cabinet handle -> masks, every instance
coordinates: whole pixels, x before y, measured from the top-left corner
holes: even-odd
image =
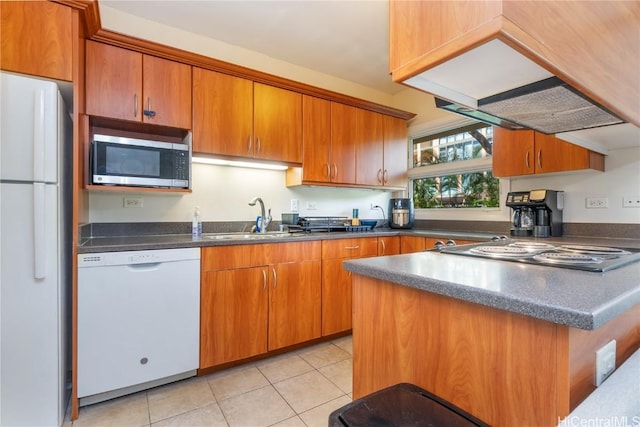
[[[527,169],[531,168],[530,167],[529,158],[529,151],[526,152],[525,163]]]
[[[151,101],[149,96],[148,98],[147,109],[145,110],[143,110],[143,114],[148,117],[154,117],[156,114],[156,112],[152,110],[151,109]]]
[[[266,272],[263,268],[262,272],[263,274],[263,290],[266,290],[267,280]]]
[[[259,137],[257,139],[257,150],[256,154],[259,154],[261,151],[261,141]]]
[[[537,159],[537,163],[539,168],[542,169],[541,158],[541,150],[538,151]]]
[[[388,182],[388,171],[386,168],[383,173],[383,184]]]
[[[377,179],[379,183],[383,183],[383,173],[382,169],[379,169],[377,173]]]
[[[137,118],[138,108],[138,99],[137,94],[134,94],[134,118]]]
[[[337,178],[338,173],[338,169],[336,164],[333,165],[334,171],[334,173],[333,178]]]
[[[326,174],[327,178],[331,178],[330,166],[328,162],[326,165],[326,172],[327,172]]]
[[[252,148],[252,137],[253,136],[249,135],[247,140],[248,142],[248,153],[251,154]]]
[[[386,245],[384,240],[380,240],[380,241],[382,248],[382,254],[380,255],[384,255],[386,251]]]
[[[344,248],[347,250],[355,250],[359,249],[359,245],[355,245],[357,246],[348,246]]]
[[[273,287],[273,289],[275,289],[277,284],[277,276],[275,268],[272,268],[273,278],[274,282]]]

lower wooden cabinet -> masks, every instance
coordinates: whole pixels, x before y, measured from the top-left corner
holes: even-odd
[[[377,256],[383,256],[400,254],[400,242],[401,244],[400,236],[391,236],[387,237],[378,237],[378,247]]]
[[[322,246],[322,336],[329,335],[350,330],[352,326],[352,277],[351,272],[344,270],[342,265],[345,260],[366,257],[376,256],[378,252],[378,238],[357,238],[333,240],[323,240]]]
[[[247,358],[320,337],[321,328],[320,263],[321,242],[305,242],[211,247],[202,249],[201,315],[200,334],[200,369],[207,368]]]

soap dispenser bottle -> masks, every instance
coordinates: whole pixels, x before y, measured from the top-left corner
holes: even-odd
[[[195,207],[192,222],[192,237],[195,238],[200,238],[202,235],[202,223],[200,214],[199,207]]]

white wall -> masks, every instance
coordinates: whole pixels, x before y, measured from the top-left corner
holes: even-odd
[[[173,222],[190,221],[195,207],[199,207],[204,221],[252,221],[260,214],[259,206],[249,207],[248,202],[257,195],[263,199],[266,208],[271,208],[273,220],[281,220],[281,213],[290,212],[290,199],[298,199],[301,216],[342,216],[351,217],[353,208],[360,209],[360,218],[379,219],[383,217],[379,209],[371,210],[371,204],[382,206],[387,216],[387,206],[391,193],[375,190],[340,189],[319,187],[303,187],[289,188],[285,187],[285,173],[281,171],[273,171],[199,164],[193,164],[193,190],[191,194],[176,193],[172,195],[154,193],[124,194],[101,193],[97,191],[90,193],[90,222]],[[143,208],[123,208],[123,197],[143,197]],[[306,202],[315,202],[317,209],[312,211],[306,208]]]

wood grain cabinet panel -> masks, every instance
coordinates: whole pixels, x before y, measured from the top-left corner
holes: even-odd
[[[253,131],[253,81],[225,74],[193,67],[193,151],[199,153],[218,154],[241,157],[252,157],[253,153],[251,144]]]
[[[302,128],[302,142],[303,146],[302,161],[302,181],[308,182],[329,183],[332,177],[331,171],[332,159],[331,122],[331,102],[323,99],[306,95],[303,95],[302,102],[303,121]]]
[[[386,237],[378,237],[378,249],[377,256],[384,256],[400,254],[400,236],[390,236]]]
[[[266,160],[272,160],[300,164],[302,160],[302,95],[299,93],[259,83],[254,83],[254,157]]]
[[[319,338],[321,331],[321,241],[307,242],[262,244],[210,247],[202,249],[200,352],[200,370],[260,355],[275,350]]]
[[[267,334],[268,304],[267,267],[249,268],[202,272],[201,295],[200,347],[200,369],[205,368],[261,354],[267,352]]]
[[[270,267],[271,271],[269,296],[268,349],[275,350],[321,337],[321,260],[277,264]]]
[[[343,104],[331,102],[331,157],[332,161],[331,168],[331,182],[343,184],[356,184],[356,151],[357,129],[357,108]]]
[[[350,330],[352,326],[352,273],[343,269],[342,265],[345,260],[365,257],[376,256],[378,252],[378,238],[356,238],[352,239],[327,240],[322,241],[322,337]]]
[[[401,241],[400,245],[401,253],[404,254],[409,253],[420,252],[424,251],[427,247],[427,241],[425,237],[417,236],[400,236]]]
[[[185,129],[190,129],[192,120],[191,105],[191,66],[88,40],[86,44],[86,114],[91,115]],[[145,110],[153,113],[145,114]]]
[[[512,131],[494,126],[493,155],[493,174],[497,177],[503,177],[557,172],[590,169],[604,171],[604,156],[579,146],[561,140],[551,135],[546,135],[530,130]]]
[[[357,125],[356,140],[356,152],[355,156],[356,168],[356,184],[372,186],[380,186],[384,184],[384,142],[383,115],[362,109],[357,109],[356,120]]]
[[[70,7],[47,1],[1,1],[0,6],[0,69],[8,71],[66,81],[73,81],[72,68],[72,11]]]
[[[384,143],[383,164],[383,185],[389,187],[397,187],[406,189],[407,185],[408,157],[407,123],[406,120],[384,115],[383,120],[383,128],[384,132],[383,139]]]

